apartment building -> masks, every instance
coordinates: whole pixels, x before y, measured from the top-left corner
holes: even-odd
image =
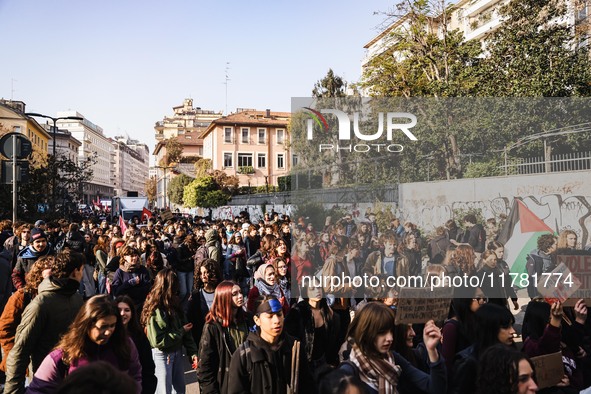
[[[149,150],[147,146],[135,140],[130,139],[129,137],[118,136],[111,140],[113,148],[113,184],[115,196],[127,196],[128,192],[136,192],[141,196],[145,196],[145,185],[149,176]]]
[[[114,195],[112,157],[114,149],[109,138],[105,136],[102,128],[96,125],[87,119],[81,114],[76,111],[64,111],[58,113],[57,117],[66,117],[71,116],[82,117],[84,120],[74,120],[68,119],[58,120],[58,128],[68,130],[74,138],[81,142],[81,146],[78,149],[78,158],[79,162],[91,157],[95,158],[96,162],[93,168],[93,177],[90,182],[84,185],[83,192],[83,199],[82,203],[89,204],[97,199],[110,198]]]
[[[288,145],[289,139],[288,126],[291,114],[287,112],[258,111],[253,109],[238,109],[236,112],[213,121],[201,136],[203,140],[203,157],[212,160],[212,167],[223,171],[230,175],[239,176],[240,186],[253,186],[274,185],[278,184],[277,178],[289,174],[292,159]]]
[[[0,99],[0,118],[1,132],[5,133],[10,132],[19,132],[26,136],[31,142],[35,151],[42,153],[53,153],[47,150],[51,141],[51,136],[47,130],[34,118],[26,116],[26,103],[19,101]]]

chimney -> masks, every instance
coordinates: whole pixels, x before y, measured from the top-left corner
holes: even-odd
[[[272,117],[271,116],[271,111],[270,109],[266,109],[266,113],[265,117],[268,118]]]

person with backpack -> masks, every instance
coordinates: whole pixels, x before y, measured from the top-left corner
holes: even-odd
[[[254,319],[256,326],[256,331],[249,334],[245,342],[239,346],[232,356],[228,376],[228,394],[240,393],[265,394],[288,393],[306,393],[313,392],[312,381],[308,368],[305,352],[298,341],[283,331],[284,317],[281,304],[278,299],[273,296],[268,296],[257,299]]]
[[[478,258],[480,255],[485,250],[487,238],[486,231],[482,225],[478,223],[475,214],[469,214],[463,217],[463,223],[466,230],[465,231],[461,239],[461,243],[469,244],[473,248],[475,253]],[[457,241],[455,244],[458,245]],[[454,243],[453,241],[450,242]]]

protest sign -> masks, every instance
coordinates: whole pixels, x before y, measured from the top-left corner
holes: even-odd
[[[433,289],[427,288],[400,288],[399,297],[396,314],[396,324],[407,324],[424,323],[430,320],[441,321],[447,319],[451,300],[453,296],[453,287],[442,287]]]
[[[555,386],[561,381],[564,375],[564,368],[562,360],[562,353],[560,352],[549,354],[536,357],[532,357],[531,360],[534,365],[539,389]]]
[[[538,280],[537,290],[546,300],[556,300],[562,303],[572,296],[581,286],[581,282],[569,269],[564,263],[560,263],[554,270],[549,273],[543,273],[541,277]]]

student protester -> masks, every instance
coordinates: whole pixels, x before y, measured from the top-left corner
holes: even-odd
[[[215,296],[215,290],[221,279],[221,273],[218,265],[216,261],[209,259],[205,259],[196,268],[196,274],[194,283],[196,287],[189,302],[187,316],[189,321],[193,326],[191,332],[196,344],[199,345],[205,323],[206,317],[213,305],[213,301]]]
[[[12,280],[15,288],[18,289],[25,285],[25,276],[29,271],[35,261],[41,257],[55,254],[54,253],[53,248],[48,243],[46,235],[44,231],[36,227],[31,230],[31,244],[19,252],[17,257],[16,264],[12,273]]]
[[[5,307],[0,318],[0,343],[3,353],[2,361],[0,364],[0,371],[6,371],[6,362],[9,354],[14,345],[17,328],[21,322],[22,315],[25,309],[28,305],[38,294],[38,286],[44,279],[50,275],[51,265],[53,257],[47,256],[41,258],[34,263],[26,278],[26,285],[12,294]]]
[[[147,295],[150,290],[151,283],[150,276],[146,268],[140,265],[140,253],[136,248],[129,246],[124,246],[119,252],[121,265],[114,275],[112,283],[112,294],[116,297],[122,295],[129,295],[140,312]]]
[[[338,351],[341,344],[338,340],[340,329],[340,317],[334,313],[328,304],[321,287],[302,287],[302,300],[293,307],[285,319],[285,331],[302,342],[301,345],[310,367],[311,376],[328,364],[334,366],[338,365]]]
[[[155,374],[155,365],[152,356],[151,346],[144,331],[140,326],[138,314],[132,299],[128,296],[124,295],[116,298],[115,303],[117,306],[123,325],[136,347],[138,352],[139,361],[142,368],[142,387],[141,394],[154,394],[157,386],[157,380]]]
[[[527,256],[526,269],[529,276],[527,291],[530,298],[534,298],[538,296],[537,284],[533,274],[536,274],[538,282],[542,277],[542,273],[547,273],[552,271],[555,267],[555,255],[557,248],[557,241],[555,236],[551,234],[542,234],[537,241],[537,249],[532,250]]]
[[[15,230],[15,234],[7,239],[3,244],[4,247],[8,252],[10,256],[11,266],[11,270],[14,268],[16,263],[18,254],[25,248],[29,245],[31,237],[31,225],[26,223],[18,226]]]
[[[516,350],[500,344],[491,347],[484,352],[480,358],[478,367],[477,384],[477,389],[476,394],[532,394],[538,391],[538,387],[535,380],[535,373],[534,366],[530,359],[522,353]]]
[[[21,323],[17,328],[14,345],[7,360],[5,393],[24,393],[25,372],[30,362],[32,366],[32,372],[36,371],[45,357],[54,347],[76,316],[83,303],[82,297],[78,292],[84,268],[85,260],[82,254],[67,250],[52,258],[51,269],[51,276],[43,280],[38,287],[38,294],[28,305],[22,315]]]
[[[312,392],[311,379],[303,348],[297,351],[299,342],[283,331],[284,319],[282,306],[278,299],[273,296],[267,296],[256,300],[254,318],[257,328],[256,332],[251,332],[244,343],[234,352],[230,364],[228,386],[228,394],[242,393],[265,394],[287,393],[289,389],[303,393]]]
[[[515,318],[507,308],[494,304],[483,304],[475,313],[475,325],[476,338],[474,343],[470,346],[457,354],[454,365],[453,378],[449,394],[454,394],[473,393],[476,389],[476,378],[478,366],[478,360],[485,350],[492,346],[500,343],[508,347],[515,347],[514,341],[515,333],[513,326],[515,322]]]
[[[217,286],[212,307],[207,316],[199,348],[199,362],[197,374],[201,394],[218,394],[227,392],[228,374],[232,355],[239,345],[245,341],[249,333],[250,320],[244,310],[244,298],[239,286],[234,281],[223,281]]]
[[[80,367],[99,361],[105,361],[121,371],[125,372],[136,381],[135,391],[139,392],[141,385],[141,368],[136,347],[126,332],[116,305],[105,295],[92,297],[81,309],[69,329],[57,345],[55,349],[48,354],[35,374],[27,392],[33,394],[42,394],[52,392],[62,383],[66,376],[70,374]]]
[[[104,235],[100,235],[97,240],[97,242],[93,249],[95,257],[96,264],[95,265],[95,275],[97,279],[98,294],[106,294],[106,287],[107,267],[109,247],[109,240],[108,236]]]
[[[429,360],[429,375],[416,368],[398,353],[391,349],[394,339],[395,312],[384,304],[377,302],[370,302],[359,311],[350,326],[348,335],[352,347],[347,361],[343,362],[339,368],[349,375],[358,376],[369,393],[425,392],[432,394],[445,394],[447,390],[447,375],[444,361],[437,351],[437,347],[441,340],[441,333],[433,321],[427,322],[423,332],[423,337]]]
[[[275,269],[273,265],[269,263],[265,263],[260,266],[255,273],[254,277],[256,282],[249,292],[248,295],[247,310],[254,314],[256,301],[261,296],[265,296],[270,295],[276,297],[280,302],[283,308],[284,314],[285,316],[289,310],[289,299],[287,299],[280,286],[277,282]]]
[[[185,384],[182,357],[182,347],[184,346],[193,363],[193,368],[197,368],[197,347],[191,335],[192,324],[188,323],[180,303],[179,294],[179,285],[176,273],[170,268],[165,268],[157,274],[153,287],[147,297],[141,316],[141,323],[146,329],[148,338],[152,347],[152,353],[156,368],[156,376],[158,380],[156,392],[160,394],[170,393],[173,388],[179,394],[185,394]]]
[[[513,286],[513,279],[510,274],[510,269],[507,262],[504,259],[504,250],[505,252],[504,244],[498,241],[492,241],[487,246],[487,250],[493,251],[496,256],[496,264],[497,266],[505,276],[505,292],[507,296],[511,299],[514,310],[519,310],[519,305],[517,295]]]
[[[442,344],[441,351],[443,357],[444,357],[448,372],[450,378],[453,370],[454,360],[457,354],[472,345],[475,341],[476,333],[475,313],[482,305],[488,302],[488,300],[480,288],[473,289],[469,287],[460,289],[452,301],[449,316],[442,328],[442,334],[445,339]]]
[[[577,302],[574,308],[576,315],[576,320],[563,326],[562,322],[565,317],[561,302],[548,303],[537,299],[530,302],[527,307],[523,323],[523,351],[529,358],[558,352],[562,353],[565,374],[560,384],[552,389],[552,393],[577,393],[584,388],[584,381],[583,364],[579,352],[583,347],[585,332],[584,326],[587,318],[587,307],[582,299]]]

